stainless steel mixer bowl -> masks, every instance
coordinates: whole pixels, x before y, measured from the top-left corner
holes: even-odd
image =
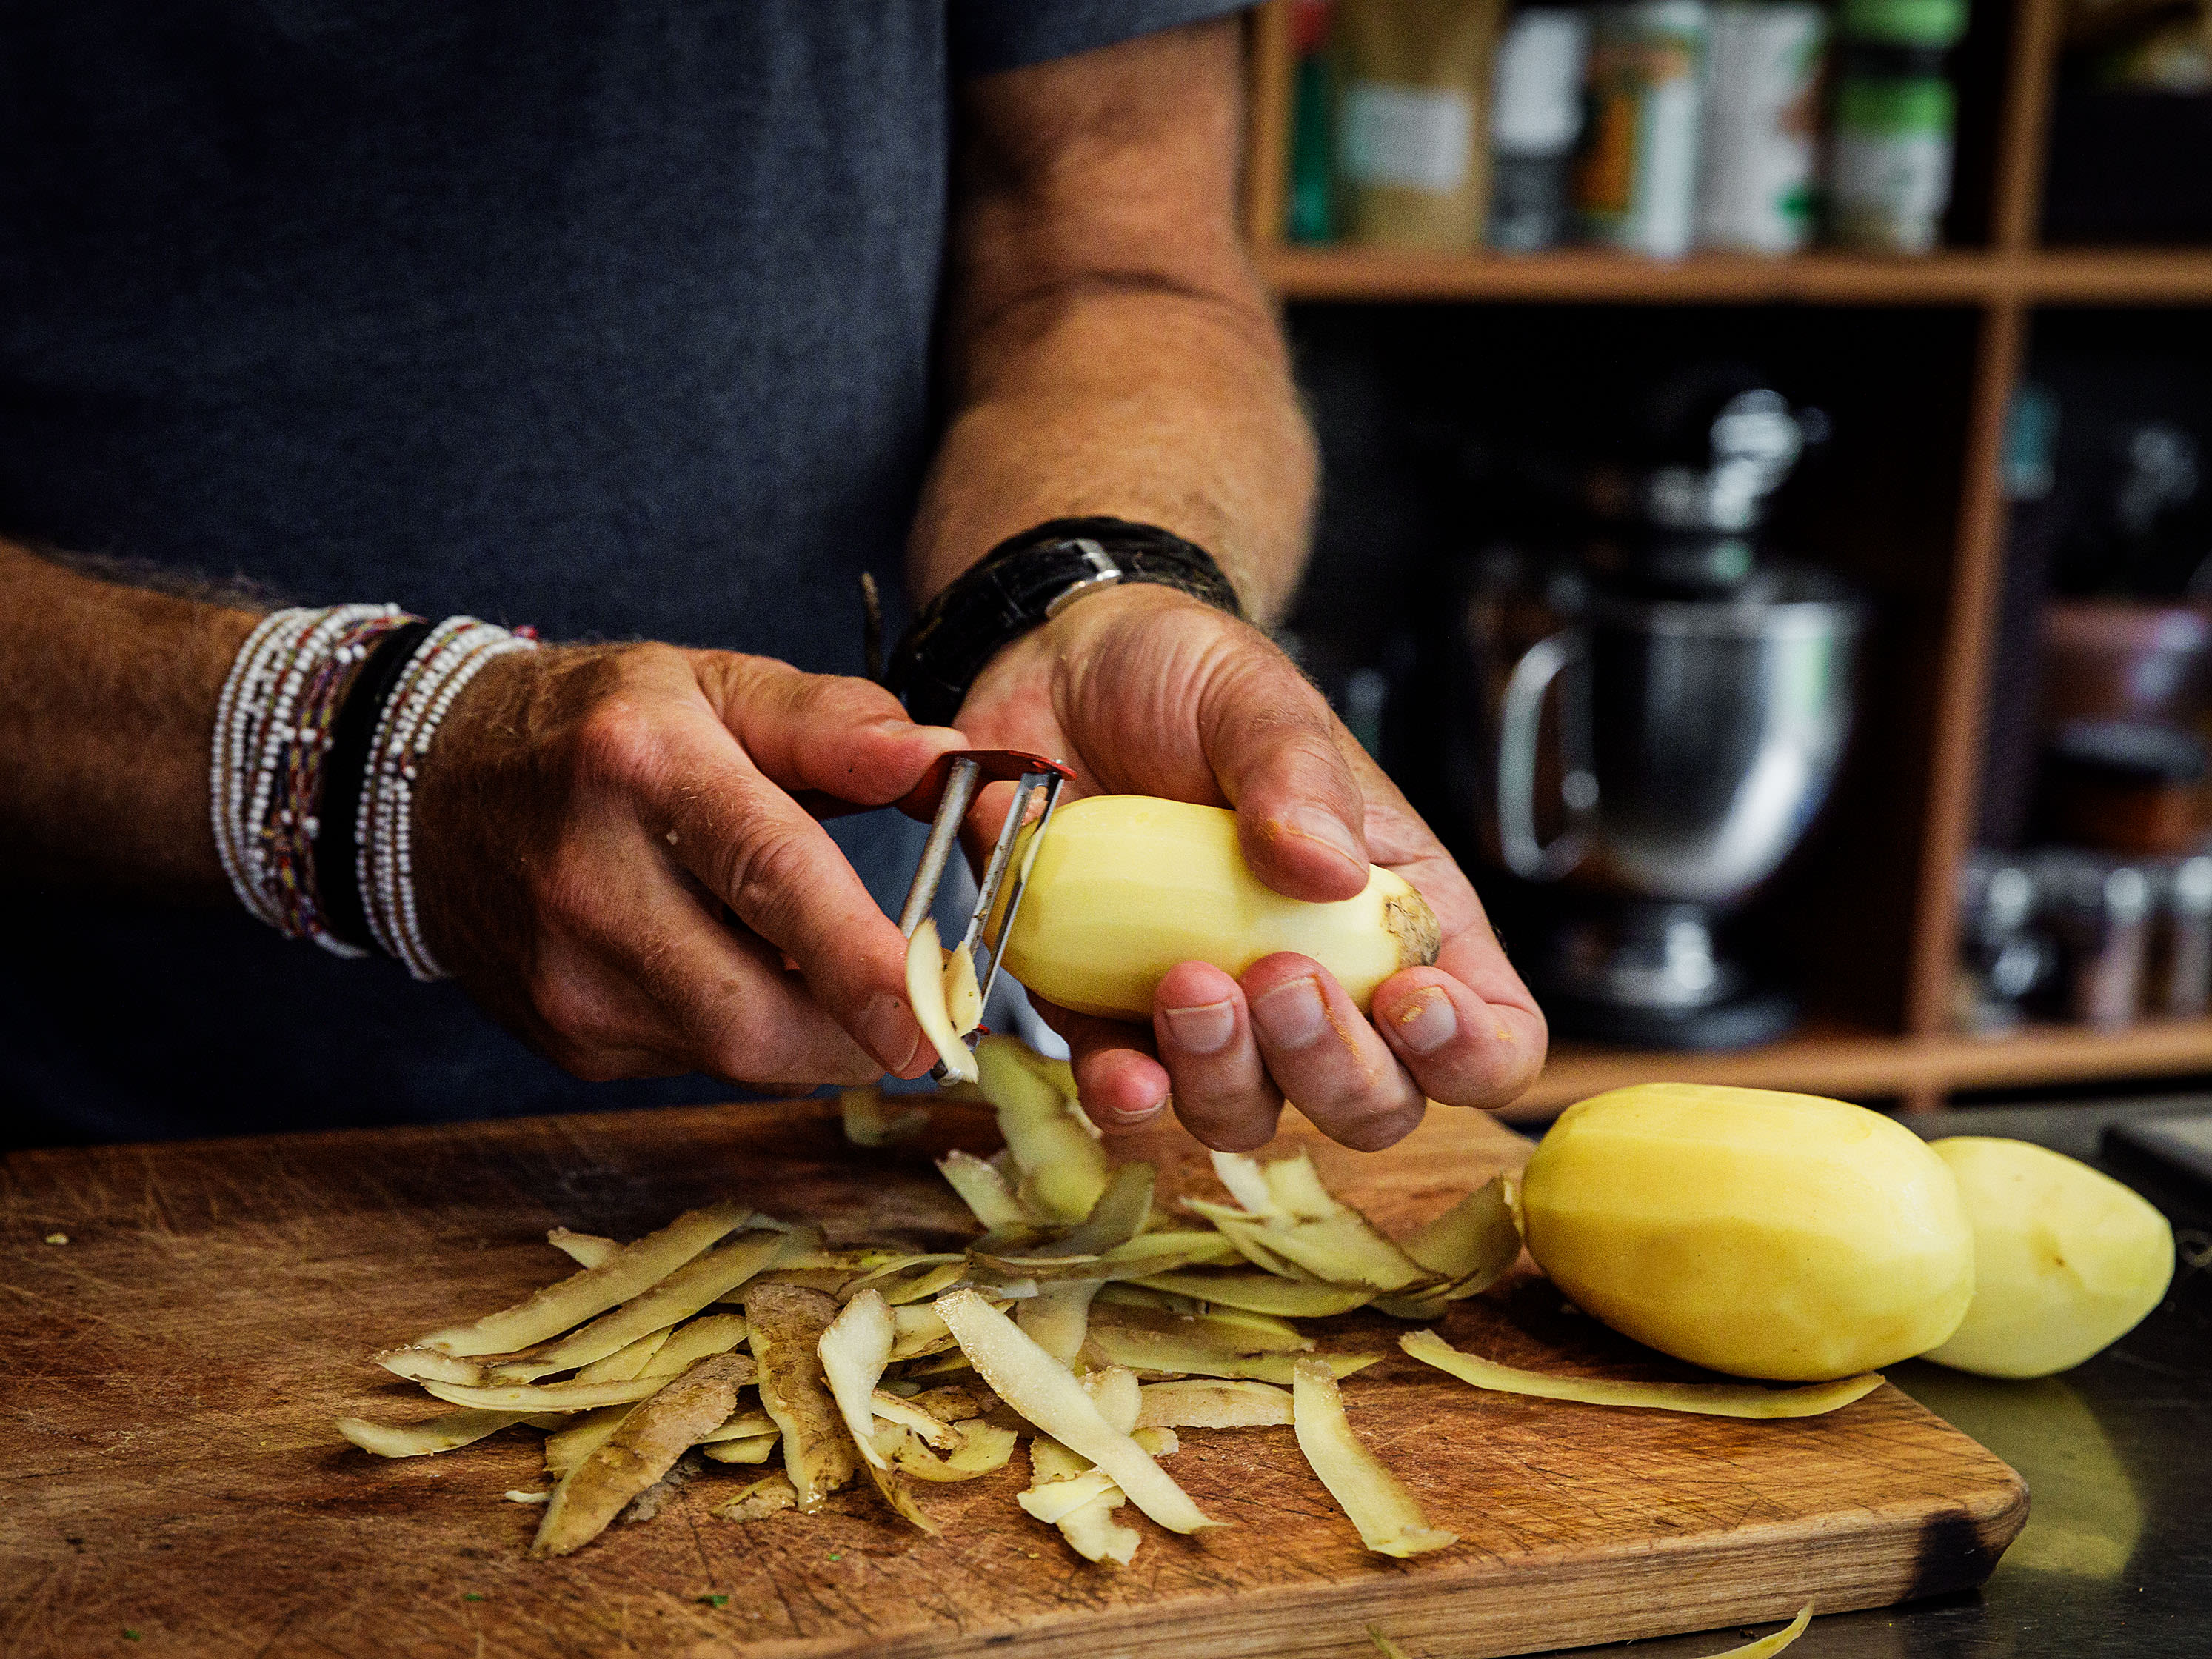
[[[1792,849],[1828,794],[1851,727],[1856,647],[1866,614],[1863,604],[1820,572],[1776,567],[1726,598],[1692,600],[1594,596],[1581,623],[1549,637],[1523,656],[1509,680],[1500,718],[1498,800],[1500,844],[1516,873],[1646,898],[1724,904],[1755,888]],[[1562,679],[1565,794],[1571,828],[1547,847],[1536,843],[1533,797],[1542,703],[1553,679]]]

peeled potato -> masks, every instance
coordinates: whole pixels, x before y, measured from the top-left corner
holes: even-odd
[[[2031,1143],[1993,1138],[1957,1137],[1935,1142],[1931,1150],[1952,1169],[1973,1232],[1977,1275],[1976,1293],[1957,1332],[1924,1357],[1957,1369],[2002,1378],[2039,1377],[2081,1364],[2130,1330],[2161,1301],[2173,1271],[2175,1240],[2160,1212],[2124,1185],[2075,1160]]]
[[[1402,969],[1434,962],[1440,945],[1437,920],[1420,894],[1395,872],[1372,866],[1364,891],[1334,903],[1305,902],[1274,892],[1253,874],[1243,857],[1236,814],[1222,808],[1136,795],[1091,796],[1060,807],[1030,860],[1025,895],[1005,947],[1006,966],[1025,988],[1063,1006],[1102,1018],[1150,1020],[1158,981],[1178,963],[1195,958],[1237,975],[1269,953],[1296,951],[1327,966],[1364,1013],[1377,986]]]
[[[1847,1376],[1923,1352],[1950,1336],[1965,1315],[1974,1288],[1973,1237],[1950,1169],[1915,1134],[1875,1111],[1809,1096],[1710,1085],[1654,1084],[1615,1090],[1571,1106],[1550,1129],[1525,1170],[1520,1200],[1527,1246],[1539,1265],[1580,1309],[1661,1352],[1718,1370],[1753,1378],[1812,1382]]]

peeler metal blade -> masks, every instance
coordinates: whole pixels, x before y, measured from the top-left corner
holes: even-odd
[[[1040,792],[1043,799],[1030,844],[1030,858],[1048,825],[1063,784],[1074,775],[1068,767],[1047,757],[1014,750],[955,751],[941,757],[914,793],[922,799],[940,790],[925,850],[899,917],[900,931],[909,937],[930,914],[961,826],[980,789],[989,781],[1012,781],[1017,786],[1011,806],[979,879],[977,901],[955,949],[983,954],[975,961],[981,1000],[988,1004],[1025,888],[1030,857],[1015,868],[1012,857],[1016,841]],[[988,932],[1003,887],[1007,894],[995,938]],[[931,1074],[941,1084],[947,1077],[941,1060]]]

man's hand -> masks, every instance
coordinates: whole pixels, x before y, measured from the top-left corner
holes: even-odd
[[[480,675],[441,728],[416,794],[415,866],[431,950],[483,1005],[574,1073],[592,1079],[704,1072],[731,1081],[854,1083],[924,1071],[931,1054],[904,1000],[904,941],[823,830],[793,796],[807,790],[866,807],[900,801],[939,753],[963,746],[959,732],[911,725],[889,693],[864,680],[810,675],[768,659],[647,645],[552,648],[499,659]]]
[[[1056,517],[1107,514],[1161,526],[1207,548],[1257,618],[1279,614],[1303,564],[1316,465],[1279,331],[1238,234],[1241,40],[1233,19],[1164,32],[1095,52],[982,78],[964,88],[945,317],[945,379],[951,416],[918,514],[909,564],[915,594],[927,599],[1004,538]],[[1053,753],[1079,768],[1080,787],[1235,805],[1248,860],[1268,884],[1300,898],[1340,900],[1360,890],[1371,859],[1411,879],[1437,913],[1445,939],[1437,965],[1397,974],[1376,992],[1371,1024],[1316,963],[1285,954],[1254,964],[1239,981],[1204,964],[1182,964],[1161,985],[1152,1031],[1048,1012],[1073,1044],[1085,1103],[1107,1130],[1136,1125],[1174,1106],[1199,1138],[1226,1150],[1263,1142],[1286,1095],[1337,1139],[1363,1148],[1389,1144],[1418,1121],[1424,1095],[1462,1106],[1503,1104],[1534,1076],[1545,1047],[1543,1019],[1497,946],[1470,886],[1437,842],[1290,663],[1259,631],[1160,587],[1128,587],[1086,597],[999,655],[972,690],[959,721],[974,743]]]
[[[1443,942],[1436,966],[1401,971],[1376,990],[1368,1021],[1318,962],[1288,952],[1265,957],[1237,979],[1204,963],[1181,963],[1158,987],[1152,1031],[1045,1006],[1045,1018],[1071,1042],[1083,1103],[1107,1132],[1150,1122],[1170,1104],[1194,1134],[1218,1150],[1249,1150],[1270,1138],[1286,1096],[1334,1139],[1364,1150],[1390,1145],[1419,1123],[1426,1098],[1463,1107],[1502,1106],[1533,1081],[1546,1050],[1545,1021],[1498,948],[1472,887],[1440,844],[1283,653],[1256,629],[1167,588],[1134,586],[1085,598],[995,658],[972,690],[959,720],[974,743],[1056,754],[1076,767],[1080,791],[1147,793],[1236,807],[1244,856],[1262,881],[1291,896],[1317,901],[1348,899],[1364,887],[1370,861],[1398,872],[1421,892],[1440,921]]]

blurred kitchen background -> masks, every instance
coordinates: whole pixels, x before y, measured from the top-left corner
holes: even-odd
[[[1249,215],[1264,276],[1280,297],[1326,458],[1319,552],[1288,635],[1335,706],[1458,850],[1554,1022],[1556,1059],[1517,1111],[1535,1117],[1613,1083],[1669,1078],[1803,1089],[1911,1109],[2212,1082],[2212,0],[1647,0],[1592,6],[1443,0],[1281,0],[1255,13]]]

